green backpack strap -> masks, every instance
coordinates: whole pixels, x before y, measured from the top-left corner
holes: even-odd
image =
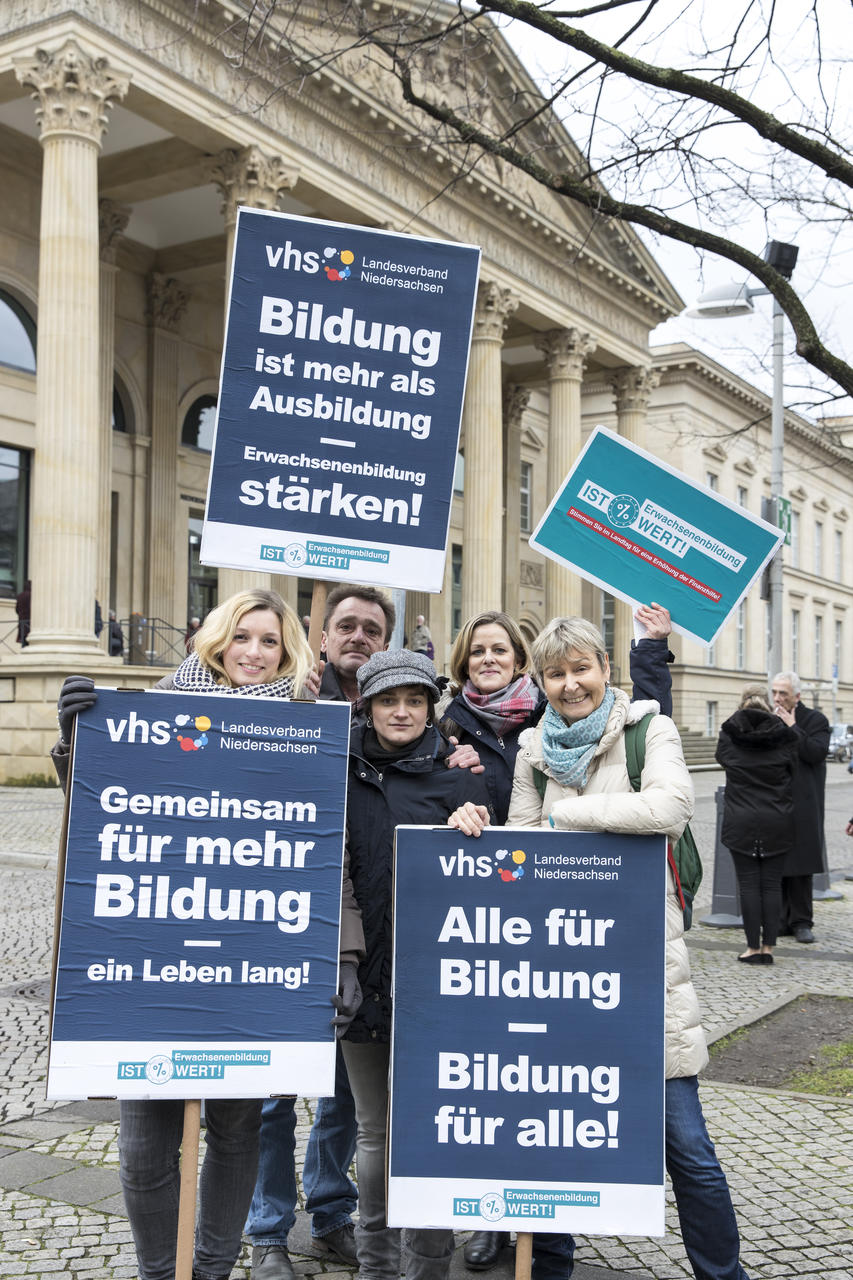
[[[547,786],[547,775],[535,766],[532,766],[532,772],[534,784],[541,801],[544,801],[545,794]]]
[[[625,747],[627,769],[632,788],[636,792],[641,791],[641,776],[645,761],[645,746],[648,727],[655,713],[648,713],[638,722],[626,726],[623,735]]]
[[[683,913],[685,931],[692,926],[692,902],[702,878],[701,858],[692,833],[688,824],[674,847],[668,843],[668,861],[673,873]],[[645,760],[645,746],[648,727],[654,713],[649,713],[636,723],[625,727],[624,736],[627,769],[632,788],[638,793],[641,789],[641,775]]]

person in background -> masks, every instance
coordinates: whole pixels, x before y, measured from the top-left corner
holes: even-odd
[[[656,713],[647,728],[641,789],[634,792],[628,773],[624,737],[626,728],[658,709],[655,702],[630,702],[625,692],[610,685],[610,664],[599,630],[583,618],[552,619],[532,646],[532,667],[549,703],[538,725],[521,734],[508,820],[510,826],[554,827],[560,830],[633,834],[665,834],[671,843],[677,841],[693,812],[693,789],[676,727],[670,718]],[[685,941],[682,905],[674,877],[668,868],[666,898],[665,1039],[665,1159],[675,1196],[685,1249],[697,1280],[749,1280],[739,1260],[740,1239],[729,1189],[706,1128],[699,1097],[697,1075],[708,1059]],[[572,1236],[537,1234],[533,1238],[533,1280],[568,1280],[573,1268],[574,1242]],[[477,835],[489,824],[487,812],[469,803],[452,817],[463,834]]]
[[[108,617],[108,652],[110,656],[118,656],[123,653],[124,645],[124,636],[114,610],[110,610]]]
[[[782,871],[782,910],[779,933],[784,936],[792,935],[798,943],[810,944],[815,941],[813,930],[813,876],[824,870],[824,799],[827,755],[831,730],[827,719],[819,710],[805,707],[801,701],[801,681],[795,672],[782,672],[773,677],[772,695],[776,715],[796,733],[798,766],[795,772],[793,786],[794,824],[794,843],[789,853],[785,855]]]
[[[797,766],[797,734],[771,712],[765,686],[751,685],[744,690],[737,712],[722,725],[715,756],[726,774],[721,840],[732,856],[739,887],[742,916],[747,945],[739,960],[752,965],[771,965],[781,916],[783,855],[792,849],[794,837],[793,779]]]
[[[31,618],[31,580],[27,579],[22,590],[16,597],[15,609],[18,620],[16,639],[22,648],[27,647]]]
[[[410,649],[415,652],[421,652],[432,659],[434,655],[433,646],[430,629],[426,623],[424,615],[420,614],[416,618],[416,625],[412,634]]]
[[[251,590],[236,594],[213,610],[195,635],[195,648],[175,671],[158,682],[157,689],[287,698],[311,690],[311,655],[297,616],[275,591]],[[140,1280],[174,1280],[179,1193],[179,1156],[183,1123],[183,1103],[179,1100],[124,1100],[120,1102],[119,1172],[137,1253]],[[227,1280],[241,1248],[241,1236],[257,1173],[261,1099],[235,1100],[208,1099],[206,1106],[206,1149],[202,1168],[193,1267],[193,1279]],[[353,977],[364,946],[349,880],[345,875],[340,949],[341,997],[336,997],[337,1018],[345,1021],[361,1000]],[[69,748],[75,715],[97,700],[92,680],[83,676],[70,676],[64,682],[58,703],[60,738],[51,754],[63,787],[67,780]]]
[[[485,769],[486,780],[497,824],[506,824],[521,732],[539,722],[548,704],[546,696],[530,674],[530,653],[519,625],[504,612],[488,611],[469,620],[459,632],[451,652],[451,698],[440,703],[440,728],[475,746]],[[662,709],[671,710],[671,678],[667,663],[672,660],[666,638],[672,630],[668,611],[655,603],[638,608],[636,616],[647,631],[647,637],[631,644],[630,665],[635,697],[655,698]],[[511,1236],[507,1231],[474,1231],[462,1252],[466,1268],[485,1271],[496,1265]]]
[[[361,1280],[398,1280],[402,1268],[408,1280],[446,1280],[453,1249],[451,1229],[409,1229],[404,1261],[401,1257],[401,1230],[387,1226],[385,1177],[392,996],[392,882],[394,837],[396,825],[444,823],[465,802],[488,807],[488,795],[484,780],[469,770],[445,768],[452,748],[434,725],[434,708],[439,692],[433,663],[423,654],[405,650],[374,653],[356,672],[367,718],[354,723],[351,738],[347,814],[349,864],[356,900],[362,911],[366,955],[357,975],[364,1001],[341,1042],[355,1101],[358,1122],[357,1165],[359,1188],[359,1221],[355,1231]]]
[[[194,647],[195,640],[201,625],[201,620],[197,615],[190,618],[187,629],[184,636],[185,652],[190,655]]]
[[[96,637],[100,637],[104,627],[102,612],[100,604],[96,597],[94,608],[94,633]]]

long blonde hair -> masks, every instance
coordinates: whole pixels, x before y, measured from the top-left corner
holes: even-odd
[[[307,642],[301,622],[295,612],[276,591],[250,589],[234,594],[211,611],[196,634],[194,649],[202,665],[212,672],[218,683],[228,686],[232,683],[226,674],[222,659],[223,654],[233,639],[242,618],[247,613],[259,610],[270,610],[279,618],[283,651],[281,663],[273,679],[288,678],[293,680],[295,697],[299,695],[313,662],[313,656]]]

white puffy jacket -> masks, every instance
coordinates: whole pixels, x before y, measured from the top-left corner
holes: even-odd
[[[665,833],[670,840],[677,840],[693,813],[694,798],[692,782],[684,760],[679,734],[671,718],[657,714],[648,726],[641,791],[633,791],[628,774],[623,736],[625,727],[658,710],[657,702],[630,702],[624,691],[614,688],[615,702],[591,764],[587,783],[583,790],[562,785],[551,777],[543,756],[541,725],[521,733],[507,826],[546,826],[550,815],[558,829],[636,834]],[[683,915],[673,876],[669,872],[666,911],[666,966],[665,1077],[671,1078],[696,1075],[708,1061],[698,1002],[691,980],[688,951],[684,940]],[[533,768],[548,776],[544,798],[540,798],[534,779]]]

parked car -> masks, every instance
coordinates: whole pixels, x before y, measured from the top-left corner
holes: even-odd
[[[843,762],[853,760],[853,725],[849,724],[832,724],[827,758]]]

